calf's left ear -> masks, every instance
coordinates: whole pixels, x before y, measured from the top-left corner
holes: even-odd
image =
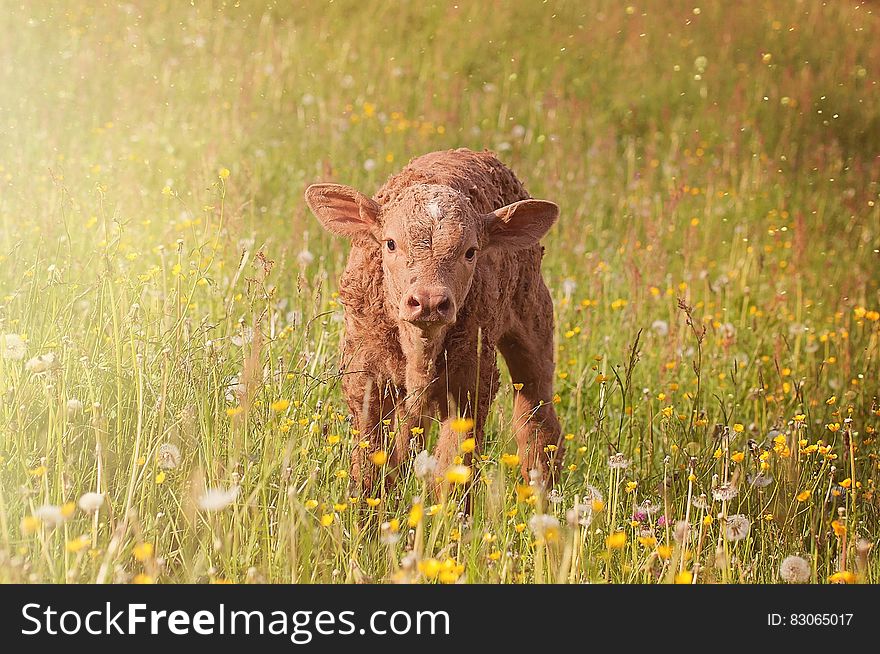
[[[546,234],[558,218],[559,210],[557,205],[549,201],[530,199],[517,202],[498,209],[484,216],[484,223],[486,227],[487,243],[484,249],[494,248],[516,250],[535,245]]]

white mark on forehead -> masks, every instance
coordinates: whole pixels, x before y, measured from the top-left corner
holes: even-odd
[[[439,200],[433,199],[427,202],[426,207],[427,212],[430,217],[436,220],[440,220],[442,216]]]

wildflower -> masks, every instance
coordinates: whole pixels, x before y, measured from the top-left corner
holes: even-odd
[[[740,514],[736,514],[727,516],[724,535],[727,540],[735,542],[745,539],[749,535],[750,529],[750,522],[747,516]]]
[[[90,540],[87,535],[82,535],[68,541],[65,546],[66,551],[70,553],[77,553],[79,552],[89,545]]]
[[[154,584],[154,579],[150,576],[144,573],[138,573],[132,580],[132,584],[145,585]]]
[[[0,358],[8,360],[19,361],[23,359],[26,353],[27,348],[23,339],[17,334],[0,335]]]
[[[273,412],[277,413],[281,413],[285,411],[289,407],[290,403],[287,399],[280,399],[275,401],[270,404],[270,408]]]
[[[228,489],[214,488],[206,490],[204,494],[198,499],[198,505],[200,509],[211,512],[218,511],[224,509],[233,503],[237,498],[240,490],[240,486],[234,486]]]
[[[220,179],[225,180],[230,176],[230,172],[228,168],[223,167],[218,170],[218,175]]]
[[[836,536],[842,538],[846,535],[846,525],[842,521],[836,520],[832,522],[832,528]]]
[[[475,438],[469,438],[464,440],[461,444],[460,448],[463,453],[469,453],[473,452],[476,446]]]
[[[422,480],[426,480],[435,474],[437,465],[437,460],[425,450],[422,450],[416,457],[413,466],[415,476]]]
[[[322,514],[320,518],[320,522],[321,526],[325,527],[329,527],[333,522],[335,516],[331,513],[332,514]]]
[[[728,501],[732,499],[736,496],[738,491],[734,485],[728,482],[726,482],[717,487],[712,490],[713,498],[718,501]]]
[[[29,535],[35,533],[40,528],[41,520],[36,516],[25,516],[21,522],[21,530],[24,535]]]
[[[156,462],[159,468],[166,470],[174,469],[180,464],[181,456],[179,448],[175,445],[171,443],[164,443],[157,449]]]
[[[445,476],[446,481],[455,484],[462,485],[467,483],[471,476],[471,470],[469,467],[462,465],[453,465],[446,471]]]
[[[390,545],[396,544],[400,540],[399,524],[399,520],[395,518],[390,521],[382,523],[380,527],[380,540],[383,544]]]
[[[506,454],[506,453],[501,456],[502,463],[510,467],[514,467],[520,464],[520,457],[516,454]]]
[[[529,526],[538,541],[545,542],[553,542],[557,540],[559,536],[559,521],[554,516],[547,514],[534,514],[529,521]]]
[[[464,566],[456,563],[455,559],[447,558],[441,565],[438,577],[441,583],[448,584],[456,583],[460,577],[464,570]]]
[[[59,365],[53,352],[50,352],[45,354],[39,355],[27,361],[25,365],[25,369],[33,374],[42,374],[51,370]]]
[[[606,547],[610,549],[620,549],[625,546],[627,539],[627,534],[623,531],[617,531],[611,533],[606,539]]]
[[[674,584],[680,584],[687,585],[692,583],[693,579],[693,574],[688,570],[683,570],[676,574],[674,580]]]
[[[703,492],[698,497],[694,497],[691,501],[692,505],[696,508],[702,510],[707,509],[709,505],[707,497]]]
[[[297,260],[300,265],[304,267],[310,265],[314,260],[314,256],[308,249],[304,249],[299,252],[297,256]]]
[[[733,426],[733,431],[737,433],[742,433],[744,430],[744,426],[740,423],[735,423]]]
[[[39,507],[35,510],[33,515],[49,527],[58,527],[64,522],[65,517],[61,506],[45,504]]]
[[[850,571],[840,571],[835,573],[829,577],[829,583],[846,584],[850,584],[855,583],[856,577],[854,573]]]
[[[796,555],[790,555],[781,561],[779,572],[780,578],[787,583],[806,583],[810,577],[811,571],[809,562],[805,559]]]
[[[317,501],[313,499],[309,499],[304,502],[304,506],[307,510],[311,510],[317,507],[318,506],[318,502]]]
[[[143,562],[151,558],[154,553],[154,546],[150,543],[140,543],[132,549],[132,554],[136,560]]]
[[[795,499],[799,502],[804,502],[808,500],[810,496],[812,491],[807,489],[798,494]]]
[[[422,502],[417,500],[413,504],[409,513],[407,522],[410,527],[416,527],[422,520],[424,513],[424,508]]]
[[[610,456],[608,462],[609,468],[614,469],[624,469],[628,468],[631,462],[622,453],[618,453]]]
[[[67,401],[66,405],[66,409],[68,417],[73,417],[83,412],[84,406],[80,400],[71,398]]]
[[[418,563],[418,570],[426,579],[431,580],[436,579],[440,572],[441,568],[441,564],[436,558],[429,558],[423,560]]]
[[[773,481],[772,476],[768,475],[763,472],[753,475],[749,475],[747,479],[750,485],[755,487],[762,488],[770,485]]]
[[[473,428],[474,424],[474,420],[467,418],[457,418],[452,420],[450,424],[450,428],[455,432],[460,433],[465,433],[469,431]]]
[[[380,467],[385,465],[388,459],[387,453],[383,450],[377,450],[370,457],[373,464]]]
[[[104,502],[104,495],[96,492],[86,492],[78,499],[78,505],[80,509],[87,513],[93,513],[98,511],[102,506]]]
[[[366,498],[365,502],[369,507],[374,508],[378,506],[381,502],[381,498]]]
[[[660,558],[664,560],[670,559],[673,553],[673,548],[668,545],[661,545],[657,547],[657,553]]]
[[[669,332],[669,327],[667,322],[662,320],[656,320],[651,324],[651,328],[659,337],[666,337]]]

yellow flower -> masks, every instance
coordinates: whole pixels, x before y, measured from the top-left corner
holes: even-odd
[[[387,461],[388,457],[387,453],[383,450],[378,450],[371,455],[371,460],[373,464],[380,467],[384,465]]]
[[[154,584],[154,579],[150,576],[144,573],[140,573],[132,579],[132,583],[141,585],[150,584]]]
[[[280,399],[275,401],[270,404],[270,408],[273,412],[278,413],[284,412],[288,408],[290,404],[289,400],[284,399]]]
[[[846,535],[846,528],[845,524],[837,520],[832,522],[832,527],[835,535],[842,538]]]
[[[675,409],[671,406],[665,406],[661,411],[661,412],[663,416],[668,418],[672,416]]]
[[[530,485],[517,484],[516,487],[517,502],[524,502],[534,494],[534,490]]]
[[[508,454],[506,453],[501,456],[502,463],[510,467],[514,467],[520,464],[520,457],[516,454]]]
[[[418,567],[419,572],[427,579],[432,580],[436,579],[441,569],[441,564],[436,558],[428,558],[419,562]]]
[[[641,536],[637,539],[641,545],[647,548],[652,548],[656,546],[657,540],[654,536]]]
[[[377,506],[381,503],[381,498],[366,498],[366,502],[368,506],[375,508]]]
[[[155,480],[155,484],[159,485],[163,484],[166,479],[166,475],[165,471],[161,471],[156,475]]]
[[[314,499],[310,499],[305,501],[304,505],[307,510],[311,510],[317,507],[318,506],[318,502]]]
[[[514,526],[515,531],[518,533],[523,533],[526,527],[526,523],[519,523]]]
[[[603,501],[599,499],[593,499],[591,503],[591,507],[593,512],[598,513],[604,510],[605,505]]]
[[[77,553],[79,552],[89,545],[90,540],[87,535],[82,535],[78,537],[70,540],[66,544],[65,548],[67,552],[73,553]]]
[[[66,519],[68,519],[72,517],[76,509],[76,504],[73,502],[66,502],[60,507],[62,516]]]
[[[334,506],[334,510],[341,513],[348,509],[348,505],[345,503],[335,503]]]
[[[239,415],[244,410],[240,405],[236,407],[231,407],[226,409],[226,413],[228,417],[233,418]]]
[[[495,550],[488,555],[488,558],[492,561],[496,561],[500,559],[502,553],[498,550]]]
[[[631,481],[626,483],[626,492],[629,493],[633,492],[637,487],[639,483],[635,481]]]
[[[469,453],[473,452],[476,446],[475,438],[466,438],[461,444],[460,448],[463,453]]]
[[[703,519],[703,523],[705,526],[709,526],[712,524],[713,520],[712,516],[707,514]]]
[[[826,424],[826,428],[831,432],[835,432],[839,431],[841,426],[839,422],[834,422],[836,423],[830,423]]]
[[[850,584],[855,583],[856,577],[854,573],[850,571],[842,571],[835,573],[829,577],[829,583],[835,583]]]
[[[423,504],[420,502],[418,502],[413,504],[409,514],[407,522],[410,527],[416,527],[421,521],[423,517],[424,511]]]
[[[474,425],[474,420],[467,418],[457,418],[452,420],[450,424],[450,428],[455,432],[460,433],[465,433],[472,429]]]
[[[228,168],[223,167],[218,170],[218,175],[221,179],[225,180],[230,176],[230,172]]]
[[[744,459],[744,452],[740,451],[736,451],[738,452],[733,453],[731,457],[732,460],[737,463],[741,463]]]
[[[140,543],[134,547],[132,552],[135,559],[141,562],[143,562],[151,558],[154,552],[154,546],[150,543]]]
[[[25,516],[21,522],[21,530],[24,535],[30,535],[38,531],[41,525],[41,520],[34,516]]]
[[[683,570],[677,574],[674,579],[675,584],[691,584],[693,580],[693,576],[691,572],[687,570]]]
[[[469,467],[462,465],[453,465],[445,472],[445,479],[450,483],[462,485],[467,483],[471,476],[471,470]]]
[[[47,466],[41,465],[32,470],[28,470],[28,475],[35,477],[40,477],[45,475],[48,470]]]
[[[852,483],[852,479],[851,478],[847,478],[840,482],[840,486],[844,488],[848,489],[851,487]]]
[[[743,425],[739,423],[735,423],[733,426],[733,430],[737,433],[741,433],[745,430]]]
[[[673,552],[673,548],[668,545],[660,545],[657,549],[658,556],[662,559],[667,560],[671,558]]]
[[[523,387],[523,384],[521,383],[515,383],[514,382],[513,387],[516,391],[521,391]]]
[[[625,546],[627,539],[627,534],[623,531],[617,531],[609,535],[606,539],[606,546],[610,549],[620,549]]]
[[[807,489],[797,494],[796,498],[798,502],[804,502],[808,500],[810,496],[812,491],[808,489]]]
[[[321,526],[325,527],[329,527],[333,522],[334,518],[333,514],[325,514],[321,514],[320,521]]]

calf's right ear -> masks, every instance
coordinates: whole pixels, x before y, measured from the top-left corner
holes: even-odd
[[[354,239],[372,238],[378,240],[380,228],[378,217],[380,207],[376,202],[351,187],[335,184],[313,184],[306,189],[305,196],[306,202],[326,230],[332,233]]]

